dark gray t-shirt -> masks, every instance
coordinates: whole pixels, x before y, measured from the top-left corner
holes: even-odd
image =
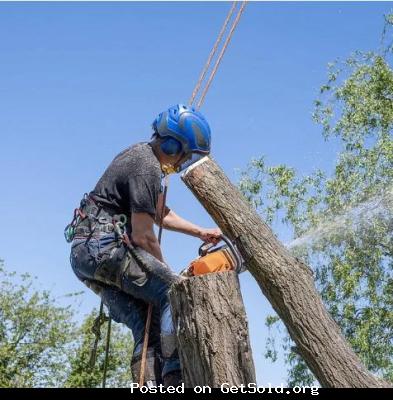
[[[154,218],[156,211],[157,201],[161,188],[161,178],[162,174],[160,164],[151,147],[148,143],[138,143],[126,149],[116,156],[104,173],[91,193],[94,198],[103,205],[114,209],[129,216],[133,213],[145,212],[150,214]]]

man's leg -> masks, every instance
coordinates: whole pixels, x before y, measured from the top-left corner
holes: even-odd
[[[87,241],[83,239],[75,240],[72,247],[70,259],[73,270],[77,277],[102,298],[104,303],[108,308],[110,317],[117,322],[124,323],[127,327],[131,329],[134,339],[134,348],[131,366],[134,381],[139,380],[140,359],[142,351],[144,334],[147,312],[147,304],[141,300],[136,299],[120,290],[120,289],[108,284],[108,281],[104,282],[97,281],[97,270],[107,258],[101,256],[106,253],[105,249],[114,242],[114,237],[109,235],[101,240],[93,239]],[[161,379],[160,321],[159,314],[159,310],[156,309],[153,316],[149,338],[149,342],[147,364],[145,375],[145,381],[152,380],[159,384]],[[117,270],[121,270],[122,257],[117,257],[112,264],[114,270],[117,264]],[[118,279],[114,279],[114,285]]]
[[[136,249],[138,260],[143,263],[147,272],[147,281],[141,286],[134,283],[133,275],[126,270],[123,276],[122,283],[122,289],[136,298],[142,300],[147,303],[152,303],[154,307],[158,309],[160,314],[161,340],[161,349],[163,360],[163,368],[162,373],[164,382],[169,381],[174,385],[178,384],[181,378],[180,373],[180,363],[176,345],[176,340],[169,300],[168,295],[168,291],[170,287],[178,278],[167,266],[145,251],[139,248]]]
[[[99,294],[109,311],[109,316],[116,322],[125,324],[132,332],[134,340],[134,345],[133,354],[131,362],[131,370],[134,382],[139,382],[145,326],[147,314],[147,304],[141,300],[136,299],[114,287],[104,285],[97,282],[91,282],[87,285],[98,294]],[[144,385],[157,385],[161,383],[161,354],[160,331],[160,321],[158,312],[156,311],[152,315],[146,360],[144,378]]]
[[[124,246],[108,250],[115,237],[108,235],[99,240],[93,239],[89,241],[78,241],[73,245],[71,253],[71,263],[75,272],[80,279],[87,279],[113,285],[135,298],[147,303],[152,303],[158,310],[160,317],[161,339],[161,349],[163,360],[163,377],[170,374],[180,376],[180,364],[176,346],[176,342],[168,296],[168,292],[170,285],[179,279],[166,265],[141,248],[136,248],[131,252]]]

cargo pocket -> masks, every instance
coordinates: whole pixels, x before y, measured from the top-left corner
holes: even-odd
[[[122,247],[118,247],[117,243],[115,241],[101,249],[96,258],[96,262],[97,266],[94,275],[94,279],[109,285],[114,285],[120,288],[121,280],[121,274],[122,262],[123,258],[119,252],[122,252]]]
[[[110,285],[113,285],[123,290],[122,283],[123,277],[126,275],[133,283],[139,286],[143,285],[147,280],[146,274],[135,262],[126,247],[123,245],[118,246],[116,242],[104,248],[97,256],[97,268],[94,275],[95,279]]]
[[[124,270],[123,271],[122,278],[124,278],[130,281],[134,284],[138,286],[143,286],[146,282],[148,280],[147,273],[141,268],[128,249],[127,248],[126,253],[127,263]]]

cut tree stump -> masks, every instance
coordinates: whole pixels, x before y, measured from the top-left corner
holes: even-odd
[[[390,386],[387,382],[381,381],[366,369],[343,336],[338,326],[327,311],[315,286],[312,271],[309,267],[289,253],[238,190],[228,179],[224,173],[214,161],[206,157],[186,170],[182,177],[183,180],[225,234],[236,243],[248,269],[258,283],[262,291],[286,326],[291,337],[296,344],[297,350],[323,387],[379,387]]]
[[[241,384],[255,383],[255,373],[249,337],[247,320],[241,295],[238,277],[235,272],[222,272],[218,273],[203,275],[183,280],[172,285],[169,295],[178,342],[179,353],[185,387],[192,387],[206,385],[212,388],[217,387],[224,383],[237,386]]]

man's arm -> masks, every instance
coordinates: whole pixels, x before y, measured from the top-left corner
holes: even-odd
[[[132,225],[132,241],[138,246],[142,248],[151,254],[158,259],[163,262],[163,259],[161,249],[154,231],[154,220],[150,214],[146,213],[132,213],[131,223]]]
[[[169,230],[178,232],[192,236],[200,238],[202,241],[207,242],[217,243],[221,234],[222,234],[221,230],[218,228],[209,229],[203,228],[188,221],[178,215],[173,211],[166,206],[163,221],[163,228]],[[155,221],[158,226],[160,224],[161,212],[161,207],[159,207],[157,212]]]

